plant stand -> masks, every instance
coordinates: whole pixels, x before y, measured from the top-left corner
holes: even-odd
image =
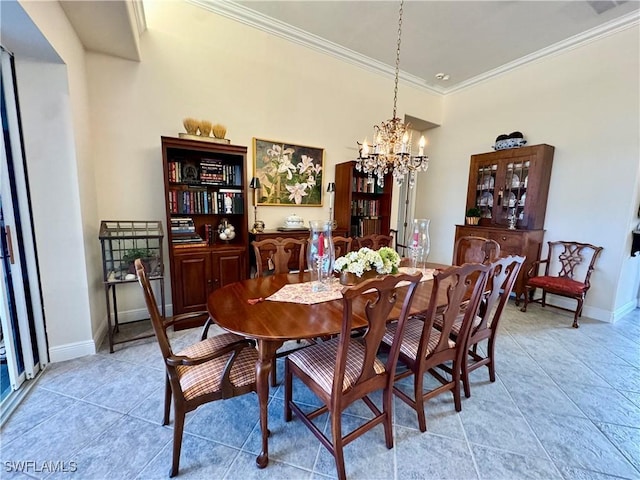
[[[124,339],[117,339],[115,334],[120,331],[116,292],[118,284],[137,283],[137,278],[131,269],[135,258],[143,258],[149,282],[159,282],[162,315],[165,315],[164,271],[162,247],[163,233],[161,222],[155,221],[102,221],[99,235],[102,245],[103,279],[107,309],[107,327],[110,353],[114,353],[114,345],[133,341],[154,336],[154,333],[146,333]]]

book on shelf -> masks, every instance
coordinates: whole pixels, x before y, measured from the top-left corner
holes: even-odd
[[[202,243],[206,243],[201,236],[195,233],[181,233],[177,234],[172,234],[172,242],[175,244],[183,244]]]

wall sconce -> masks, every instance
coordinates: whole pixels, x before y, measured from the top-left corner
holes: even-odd
[[[334,182],[329,182],[327,186],[327,190],[329,197],[329,213],[330,219],[332,226],[332,230],[335,230],[337,227],[337,223],[334,218],[334,206],[335,192],[336,186]]]
[[[265,225],[263,221],[259,221],[257,218],[258,193],[261,187],[261,185],[258,177],[252,177],[249,186],[253,191],[254,217],[254,224],[251,230],[252,233],[259,233],[264,231]]]

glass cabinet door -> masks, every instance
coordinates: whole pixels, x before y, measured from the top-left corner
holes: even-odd
[[[481,209],[481,217],[490,219],[493,218],[496,202],[495,203],[496,188],[498,185],[498,163],[484,163],[477,166],[475,201],[475,206]]]
[[[507,163],[504,178],[504,184],[499,186],[498,195],[498,210],[495,214],[495,223],[506,225],[512,223],[515,225],[521,225],[526,224],[525,210],[530,163],[529,159]]]

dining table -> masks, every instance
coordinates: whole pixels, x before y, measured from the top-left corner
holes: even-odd
[[[332,284],[322,292],[314,292],[309,272],[300,272],[292,274],[281,274],[252,278],[230,284],[211,292],[207,301],[208,312],[215,323],[225,330],[255,340],[257,344],[258,358],[256,366],[256,387],[259,405],[262,442],[261,451],[256,460],[257,466],[262,469],[268,465],[268,420],[269,376],[276,351],[288,340],[316,339],[340,334],[343,316],[342,287],[337,278],[332,280]],[[430,263],[422,270],[423,278],[416,289],[410,310],[410,316],[427,311],[431,297],[433,273],[447,265]],[[353,302],[353,328],[357,329],[366,326],[365,307],[371,296],[364,295]],[[409,286],[397,286],[398,300],[389,317],[390,321],[398,318]],[[446,292],[440,292],[437,301],[439,306],[447,304]]]

